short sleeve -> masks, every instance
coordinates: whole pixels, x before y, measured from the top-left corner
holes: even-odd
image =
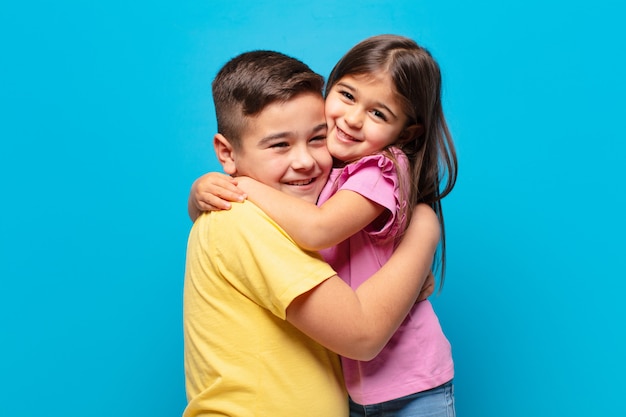
[[[401,182],[398,173],[398,166],[406,172],[408,164],[406,156],[398,150],[395,154],[397,163],[385,154],[376,154],[365,157],[344,167],[336,178],[335,190],[349,190],[360,194],[364,197],[386,208],[389,215],[387,222],[377,230],[370,228],[365,229],[369,234],[381,239],[396,235],[404,226],[406,220],[405,209],[408,202],[402,196],[408,192],[408,186]]]
[[[302,249],[270,218],[259,208],[251,202],[247,201],[241,204],[233,204],[231,210],[220,212],[221,216],[217,216],[214,225],[212,239],[222,275],[239,291],[259,305],[269,310],[282,319],[286,318],[286,309],[295,298],[308,291],[336,273],[316,252],[309,252]]]

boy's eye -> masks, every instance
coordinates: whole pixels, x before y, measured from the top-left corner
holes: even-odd
[[[314,137],[309,140],[312,142],[318,142],[325,141],[326,139],[326,135],[321,135]]]
[[[270,148],[283,148],[288,146],[290,145],[286,142],[278,142],[270,145]]]

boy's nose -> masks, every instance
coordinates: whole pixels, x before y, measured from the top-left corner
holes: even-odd
[[[313,168],[315,164],[315,160],[309,151],[305,149],[299,149],[294,151],[294,153],[292,161],[292,165],[293,169],[298,170],[307,170]]]

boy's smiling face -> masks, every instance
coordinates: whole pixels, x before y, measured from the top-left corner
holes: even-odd
[[[320,94],[304,93],[284,103],[279,102],[270,104],[258,115],[248,118],[239,148],[233,148],[221,134],[216,135],[215,140],[216,151],[226,173],[232,175],[249,177],[293,196],[315,203],[327,180],[332,164],[332,159],[326,147],[326,137],[327,129],[324,114],[324,101]]]

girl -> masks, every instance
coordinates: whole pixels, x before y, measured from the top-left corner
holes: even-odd
[[[430,53],[410,39],[393,35],[381,35],[366,39],[351,49],[332,70],[326,88],[327,147],[334,159],[334,168],[316,206],[285,194],[245,177],[226,182],[223,177],[202,177],[193,185],[190,201],[190,216],[196,217],[199,209],[227,208],[222,198],[235,201],[246,196],[268,213],[303,249],[320,250],[325,260],[355,289],[388,259],[410,219],[413,207],[420,202],[429,204],[439,216],[442,230],[440,257],[441,287],[445,270],[445,237],[441,200],[453,189],[457,175],[457,162],[453,143],[442,110],[440,69]],[[450,346],[428,299],[417,303],[385,347],[375,359],[365,362],[342,358],[345,381],[350,397],[350,416],[451,416],[455,414],[452,379],[454,372]],[[289,184],[303,188],[316,179]],[[272,143],[278,148],[289,143]]]

